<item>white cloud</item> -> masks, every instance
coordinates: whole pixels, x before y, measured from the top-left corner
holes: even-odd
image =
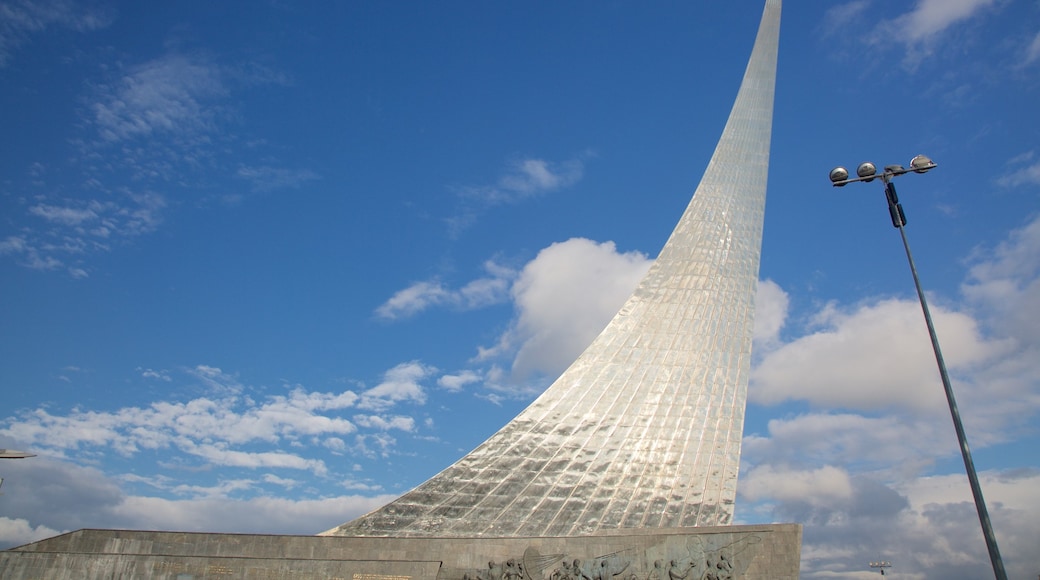
[[[387,371],[382,382],[378,385],[363,392],[357,408],[379,411],[390,407],[397,403],[406,402],[418,404],[424,404],[426,400],[425,390],[419,382],[436,372],[435,368],[424,365],[416,361],[403,363]]]
[[[357,415],[353,418],[356,424],[362,427],[372,428],[384,431],[395,429],[407,432],[412,432],[415,428],[415,418],[403,416],[384,417],[373,415]]]
[[[483,265],[488,275],[469,282],[459,289],[453,290],[446,287],[442,282],[435,280],[419,282],[397,292],[386,302],[377,308],[375,314],[381,318],[392,320],[409,317],[434,306],[449,306],[465,310],[475,309],[503,302],[508,298],[509,283],[516,275],[515,271],[501,266],[490,260]]]
[[[846,502],[852,497],[853,491],[851,480],[848,473],[843,469],[832,466],[824,466],[818,469],[800,470],[778,468],[770,465],[749,470],[741,484],[742,493],[747,500],[754,501],[767,497],[779,501],[806,501],[813,505],[840,505]],[[808,489],[814,490],[810,496],[805,493]]]
[[[752,401],[764,404],[774,404],[786,400],[805,400],[816,405],[862,409],[909,406],[918,409],[942,409],[943,400],[933,353],[919,304],[915,301],[891,299],[859,306],[846,312],[831,307],[817,314],[820,329],[790,342],[766,354],[752,374],[753,386],[749,394]],[[1008,343],[982,338],[977,323],[970,316],[933,305],[931,309],[947,364],[951,371],[967,370],[1005,352]]]
[[[823,307],[807,328],[785,331],[800,335],[768,352],[753,370],[750,400],[769,405],[790,398],[807,401],[819,410],[771,419],[765,433],[748,432],[744,437],[737,517],[741,519],[803,522],[803,578],[853,577],[863,573],[863,561],[880,557],[895,562],[905,577],[975,578],[990,575],[990,566],[966,476],[959,470],[960,456],[918,303],[913,300],[877,299],[846,308],[834,304]],[[979,248],[968,261],[969,271],[962,289],[966,304],[932,296],[932,308],[947,364],[954,373],[954,388],[976,460],[992,453],[1016,453],[995,445],[1028,437],[1040,407],[1040,353],[1036,347],[1040,310],[1036,305],[1040,272],[1040,219],[1034,219],[994,248]],[[1040,472],[1035,468],[980,472],[984,494],[1010,577],[1026,577],[1040,567],[1040,555],[1036,551]],[[884,410],[876,416],[862,411]]]
[[[453,215],[445,219],[452,236],[456,236],[475,221],[481,212],[492,206],[515,203],[567,187],[580,181],[584,172],[584,160],[592,154],[587,152],[560,163],[537,158],[521,158],[510,163],[508,170],[491,185],[464,186],[456,188],[460,198],[460,206],[456,208]]]
[[[512,380],[522,382],[536,375],[554,376],[564,370],[588,345],[616,313],[648,270],[652,261],[640,252],[618,253],[613,242],[598,243],[582,238],[575,238],[546,247],[524,268],[510,290],[518,312],[511,328],[501,336],[495,347],[481,350],[480,359],[484,360],[515,352],[512,368]]]
[[[397,292],[385,303],[376,309],[376,313],[380,318],[393,319],[410,316],[422,311],[431,306],[440,304],[450,301],[453,294],[439,282],[433,281],[422,281]]]
[[[1028,65],[1040,59],[1040,31],[1034,37],[1026,49],[1025,53],[1024,64]]]
[[[903,477],[916,476],[931,466],[936,457],[954,455],[957,450],[948,416],[917,417],[907,414],[889,414],[879,417],[837,412],[818,412],[770,420],[767,434],[746,433],[743,444],[743,457],[748,465],[768,464],[793,469],[813,469],[829,465],[834,465],[871,471],[885,470]]]
[[[63,533],[61,530],[55,530],[42,525],[38,525],[34,527],[26,520],[20,518],[14,519],[6,517],[0,517],[0,546],[11,546],[24,544],[33,542]]]
[[[1034,151],[1029,151],[1025,153],[1017,156],[1008,162],[1008,168],[997,181],[997,184],[1008,187],[1013,187],[1025,185],[1040,185],[1040,161],[1034,161]],[[1040,34],[1038,34],[1038,40],[1040,40]]]
[[[253,469],[262,468],[280,468],[310,471],[318,476],[323,476],[328,472],[325,464],[322,460],[306,459],[297,455],[278,451],[266,452],[248,452],[231,449],[224,443],[212,444],[207,443],[197,444],[193,441],[181,439],[177,445],[185,452],[204,459],[213,464],[228,467],[241,467]]]
[[[139,368],[138,370],[141,371],[141,375],[143,378],[147,378],[160,380],[166,382],[171,382],[172,379],[167,371],[157,371],[150,369],[143,369]]]
[[[983,11],[1000,5],[997,0],[918,0],[910,11],[893,19],[882,21],[870,35],[870,42],[877,44],[900,43],[904,45],[907,51],[903,64],[912,69],[935,52],[936,48],[955,26],[978,19]]]
[[[919,42],[930,39],[958,23],[968,20],[976,15],[981,11],[996,4],[997,0],[918,0],[914,8],[891,23],[893,32],[897,35],[899,39],[908,44]]]
[[[755,346],[753,350],[769,348],[779,340],[779,335],[786,321],[789,305],[789,296],[779,285],[769,279],[758,282],[755,305],[754,336]]]
[[[415,400],[418,394],[404,389],[410,364],[388,371],[388,382],[362,396],[350,391],[331,393],[312,392],[297,386],[284,395],[269,396],[259,403],[241,393],[246,389],[215,367],[200,366],[193,370],[195,377],[204,377],[211,382],[210,389],[221,396],[212,398],[200,397],[185,402],[157,401],[145,407],[124,407],[114,411],[102,411],[74,409],[66,414],[57,414],[43,408],[27,411],[0,422],[0,434],[38,450],[58,456],[82,454],[86,450],[109,448],[126,457],[134,456],[145,450],[174,450],[215,465],[248,468],[276,467],[308,470],[320,475],[327,470],[322,461],[279,450],[246,449],[247,445],[272,445],[296,442],[305,437],[334,437],[358,433],[358,425],[336,413],[356,406],[363,401],[370,407],[387,408],[400,401]],[[415,424],[406,416],[379,419],[367,418],[364,426],[380,430],[391,429],[411,431]]]
[[[582,178],[585,164],[578,158],[559,163],[555,163],[535,158],[518,159],[511,164],[509,172],[502,176],[494,186],[471,187],[464,188],[460,191],[464,196],[481,200],[490,204],[510,203],[528,197],[556,190],[574,184]]]
[[[962,286],[962,290],[969,300],[995,318],[994,325],[1027,344],[1040,342],[1040,261],[1040,217],[1023,227],[1010,233],[1007,240],[992,249],[979,248],[972,258],[968,278]]]
[[[464,370],[455,374],[445,374],[438,379],[437,384],[448,391],[456,392],[462,390],[466,385],[480,382],[483,379],[481,374],[471,370]]]

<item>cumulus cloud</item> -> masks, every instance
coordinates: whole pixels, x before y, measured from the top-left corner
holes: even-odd
[[[770,349],[779,339],[780,332],[786,321],[790,301],[787,293],[777,284],[770,280],[763,280],[758,283],[755,305],[755,321],[754,330],[755,352],[759,349]]]
[[[647,272],[652,261],[640,252],[619,253],[613,242],[598,243],[582,238],[574,238],[546,247],[524,267],[511,290],[517,313],[511,328],[501,336],[495,346],[481,350],[479,358],[485,360],[515,352],[512,367],[512,380],[521,382],[533,376],[544,375],[555,376],[564,370],[608,323]]]
[[[766,497],[780,501],[796,500],[809,502],[815,505],[841,505],[852,497],[852,484],[848,473],[843,469],[832,466],[824,466],[817,469],[805,470],[785,469],[768,465],[749,471],[742,483],[742,493],[747,499],[754,501]],[[810,487],[815,491],[808,499],[804,491]]]
[[[750,396],[752,401],[764,404],[775,404],[785,400],[805,400],[816,405],[862,409],[909,406],[919,409],[942,409],[941,389],[936,388],[938,377],[930,342],[918,301],[888,299],[843,310],[833,305],[818,313],[816,320],[819,328],[766,354],[752,374],[754,386]],[[980,333],[977,322],[968,315],[932,305],[931,311],[949,368],[953,371],[966,370],[1004,352],[1008,346],[1006,342],[984,338]]]
[[[863,559],[880,557],[896,562],[904,576],[971,579],[988,575],[990,565],[966,477],[959,470],[960,454],[917,301],[881,297],[849,306],[832,303],[820,308],[804,328],[789,328],[753,369],[749,397],[753,403],[770,405],[791,399],[809,403],[811,409],[770,420],[764,432],[748,432],[743,439],[743,472],[739,490],[738,520],[797,521],[804,524],[802,577],[850,577],[862,572]],[[969,260],[961,297],[932,297],[933,313],[946,361],[954,376],[954,388],[976,460],[1002,442],[1021,440],[1040,411],[1040,355],[1036,349],[1040,311],[1036,306],[1040,273],[1040,219],[1033,219],[993,248],[978,248]],[[1010,577],[1026,577],[1040,565],[1034,542],[1038,533],[1037,468],[980,472],[984,493]]]
[[[0,517],[0,546],[5,547],[10,547],[33,542],[54,536],[64,532],[62,530],[55,530],[43,525],[38,525],[34,527],[25,519],[17,518]]]

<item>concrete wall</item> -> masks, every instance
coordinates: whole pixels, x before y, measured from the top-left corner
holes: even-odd
[[[122,580],[149,578],[168,580],[235,579],[264,580],[283,579],[306,580],[688,580],[793,580],[799,577],[801,525],[784,525],[701,528],[620,530],[576,537],[491,538],[366,538],[98,530],[81,530],[0,553],[0,578],[7,580]]]

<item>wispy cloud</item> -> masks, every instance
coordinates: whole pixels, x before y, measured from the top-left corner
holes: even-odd
[[[268,166],[241,166],[237,172],[236,176],[251,183],[253,190],[261,192],[287,188],[297,189],[306,183],[313,180],[318,179],[318,175],[311,170],[303,169],[292,169]]]
[[[861,18],[868,8],[870,4],[868,0],[856,0],[851,2],[835,5],[830,7],[824,12],[822,28],[822,32],[826,36],[840,35]]]
[[[213,104],[226,96],[229,91],[220,68],[204,59],[177,54],[170,54],[134,67],[115,83],[98,86],[98,97],[91,107],[92,121],[101,137],[107,141],[117,141],[160,134],[194,132],[212,130],[218,109]]]
[[[114,193],[110,199],[90,199],[58,198],[29,206],[26,213],[37,222],[28,222],[20,235],[10,236],[0,243],[0,255],[13,255],[26,267],[43,270],[66,269],[73,277],[85,277],[88,271],[83,267],[85,256],[95,252],[108,250],[114,245],[153,231],[160,225],[166,202],[162,195],[149,191],[139,192],[125,190]]]
[[[1009,161],[1007,172],[997,179],[997,184],[1008,187],[1014,187],[1024,185],[1040,185],[1040,160],[1036,159],[1033,151],[1029,151],[1025,153],[1017,156]]]
[[[514,203],[561,189],[577,183],[582,178],[584,171],[584,160],[590,155],[586,153],[572,159],[561,162],[553,162],[538,158],[523,158],[513,161],[506,172],[492,185],[473,185],[456,188],[462,202],[451,217],[446,220],[452,235],[457,235],[476,220],[480,213],[492,206]]]
[[[314,171],[281,165],[268,154],[262,163],[250,163],[243,153],[259,155],[263,152],[234,147],[241,121],[235,111],[235,93],[255,85],[288,82],[280,75],[259,66],[221,64],[203,54],[170,53],[133,66],[113,66],[110,78],[93,82],[81,108],[83,117],[79,137],[69,139],[78,147],[79,155],[74,162],[81,176],[77,186],[61,181],[67,171],[56,171],[42,163],[35,163],[26,171],[30,196],[21,197],[26,217],[19,230],[6,237],[0,248],[0,255],[12,256],[26,267],[41,270],[64,270],[74,277],[86,277],[90,271],[91,254],[108,251],[159,228],[170,200],[212,197],[240,202],[248,193],[297,188],[319,177]],[[2,4],[0,11],[23,8],[22,4]]]
[[[8,0],[0,4],[0,69],[8,64],[19,47],[29,42],[32,36],[51,28],[84,32],[107,27],[113,20],[112,14],[93,7],[85,7],[71,0]]]
[[[488,186],[473,186],[462,188],[459,194],[465,197],[477,199],[492,205],[515,202],[524,198],[550,192],[577,182],[583,176],[584,164],[580,159],[574,159],[559,163],[555,163],[535,158],[527,158],[514,161],[511,165],[510,170],[498,180],[496,184]]]
[[[894,41],[903,45],[907,49],[903,64],[912,69],[933,53],[945,34],[958,25],[972,20],[988,9],[998,6],[998,0],[918,0],[910,11],[893,19],[882,21],[870,37],[872,43],[888,43]]]
[[[1025,55],[1023,60],[1023,64],[1028,65],[1040,60],[1040,31],[1033,38],[1026,48],[1025,51]]]
[[[516,272],[493,261],[487,261],[483,266],[488,275],[469,282],[457,289],[451,289],[439,280],[428,280],[415,283],[408,287],[397,292],[383,304],[376,309],[375,314],[382,319],[395,320],[410,317],[432,307],[447,306],[464,310],[476,309],[503,302],[507,299],[510,281],[516,276]]]
[[[887,30],[895,34],[897,39],[906,44],[912,44],[930,40],[958,23],[969,20],[980,12],[997,4],[997,0],[919,0],[911,11],[883,25]]]

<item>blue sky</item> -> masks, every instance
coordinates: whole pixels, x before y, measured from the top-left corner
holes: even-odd
[[[387,501],[442,469],[507,422],[576,357],[620,305],[663,244],[701,177],[735,97],[761,12],[761,3],[602,2],[468,3],[0,2],[0,384],[0,445],[39,454],[1,463],[0,545],[12,546],[83,526],[308,534],[331,528]],[[896,181],[908,218],[907,232],[936,322],[1006,565],[1014,578],[1040,572],[1040,456],[1037,429],[1040,386],[1040,4],[1025,0],[861,0],[829,3],[788,2],[783,17],[755,349],[736,520],[804,523],[803,577],[869,577],[869,561],[885,558],[905,578],[985,577],[990,566],[903,250],[877,183],[831,188],[826,175],[834,165],[901,164],[924,152],[940,166]]]

